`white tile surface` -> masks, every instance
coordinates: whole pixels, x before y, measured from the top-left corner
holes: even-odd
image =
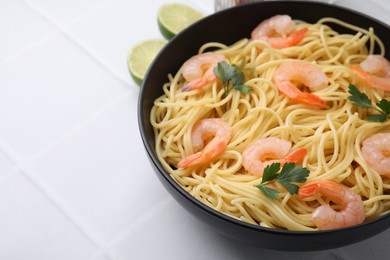
[[[0,230],[1,234],[0,245],[0,259],[45,259],[49,260],[54,259],[85,259],[95,251],[97,247],[93,244],[91,240],[87,237],[50,201],[27,179],[20,172],[0,184]]]
[[[1,148],[1,143],[0,145],[0,182],[1,182],[2,177],[6,176],[7,173],[12,170],[15,166],[15,165],[9,157]]]
[[[117,0],[108,5],[102,6],[86,16],[76,24],[70,26],[70,31],[73,33],[87,46],[107,64],[118,72],[122,78],[132,82],[127,67],[127,55],[131,46],[142,40],[149,39],[162,38],[158,28],[156,15],[159,7],[163,2],[173,2],[168,0],[145,1],[145,3],[136,7],[133,1],[123,0]],[[199,1],[202,12],[206,13],[204,1]],[[174,2],[189,2],[181,0]]]
[[[389,17],[390,3],[386,0],[339,0],[335,3],[337,4],[348,8],[354,9],[362,13],[370,16],[386,23],[389,25],[390,23],[390,15]]]
[[[20,1],[14,1],[2,0],[0,3],[0,67],[4,60],[25,48],[33,44],[33,43],[56,29],[52,24],[46,21]]]
[[[320,260],[341,259],[383,259],[382,256],[388,252],[388,243],[382,243],[378,244],[378,240],[386,240],[388,236],[384,233],[380,234],[376,237],[355,244],[351,246],[318,252],[284,252],[261,248],[246,244],[239,243],[232,239],[223,236],[211,230],[205,228],[205,225],[194,218],[174,201],[169,200],[166,207],[162,207],[152,216],[146,217],[141,225],[131,229],[127,236],[124,237],[112,246],[113,250],[116,254],[114,258],[119,260],[134,259],[147,259],[151,260],[168,259],[177,259],[196,260],[200,259],[209,260],[220,259],[229,260],[244,259],[295,260],[316,259]],[[167,254],[167,248],[172,250]],[[170,255],[164,259],[163,255]]]
[[[384,8],[385,10],[390,11],[390,6],[387,0],[370,0],[373,2],[381,8]],[[387,17],[389,16],[385,17],[387,18],[386,21],[389,21],[390,18]]]
[[[87,259],[89,260],[107,260],[116,259],[118,258],[114,256],[115,254],[116,253],[101,251],[103,250],[98,250]]]
[[[59,22],[64,25],[72,22],[105,2],[109,2],[109,0],[80,0],[76,1],[60,0],[28,0],[32,5],[41,7],[45,12],[49,13]]]
[[[177,248],[177,250],[173,250],[169,253],[170,259],[199,259],[199,254],[196,252],[201,248],[206,252],[217,252],[223,249],[223,245],[213,240],[219,239],[219,235],[209,230],[197,220],[191,216],[174,201],[170,200],[165,207],[158,210],[154,215],[144,219],[142,225],[136,227],[129,232],[127,236],[122,239],[119,243],[113,245],[114,251],[118,252],[120,259],[142,259],[146,257],[148,259],[160,259],[165,254],[167,248]],[[208,255],[206,259],[218,259],[218,255]],[[187,247],[186,250],[181,250],[180,247]],[[215,249],[210,250],[211,246]],[[225,257],[222,259],[230,259]],[[188,247],[185,245],[192,245]]]
[[[0,86],[5,86],[6,90],[0,96],[0,134],[22,158],[26,158],[44,147],[79,123],[94,112],[118,96],[128,91],[128,87],[114,78],[93,60],[62,34],[58,33],[26,54],[9,63],[6,67],[0,68]]]
[[[142,213],[148,211],[152,205],[157,204],[166,196],[166,192],[159,186],[151,168],[147,163],[146,153],[141,149],[142,145],[139,135],[135,111],[139,91],[132,91],[130,95],[124,97],[110,107],[86,125],[67,137],[49,152],[44,154],[33,163],[32,167],[36,173],[47,185],[52,187],[61,198],[76,211],[80,214],[83,219],[106,241],[110,241],[114,236],[122,231],[131,221],[135,221]],[[73,187],[70,193],[69,187]]]
[[[139,134],[136,115],[139,87],[133,83],[128,73],[126,61],[128,51],[134,43],[151,38],[161,38],[156,19],[157,8],[168,0],[133,1],[129,0],[17,0],[0,0],[0,259],[72,259],[106,260],[149,259],[285,259],[355,259],[359,257],[377,259],[390,253],[388,247],[389,231],[368,240],[345,248],[320,252],[304,253],[280,252],[244,245],[223,237],[209,230],[180,207],[161,185],[149,165]],[[356,9],[389,23],[389,5],[386,0],[339,0],[337,4]],[[213,0],[176,0],[189,4],[207,14],[213,12]]]
[[[317,252],[284,252],[261,248],[246,244],[239,243],[234,240],[225,237],[208,229],[201,223],[178,205],[175,201],[170,201],[166,206],[153,215],[160,217],[150,217],[145,219],[143,225],[133,229],[120,242],[113,245],[113,251],[116,252],[115,259],[121,260],[132,259],[140,259],[157,260],[161,259],[212,260],[216,259],[233,260],[243,259],[294,260],[307,260],[311,259],[322,260],[345,259],[384,259],[383,257],[388,251],[388,243],[384,242],[376,245],[378,240],[386,240],[388,236],[384,234],[380,234],[374,239],[370,239],[350,246],[337,249]],[[168,254],[167,248],[171,249]]]

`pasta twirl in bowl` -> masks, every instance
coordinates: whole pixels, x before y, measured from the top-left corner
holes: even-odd
[[[214,14],[198,22],[172,39],[155,60],[146,76],[139,99],[139,123],[142,138],[152,166],[162,183],[178,202],[192,214],[217,231],[240,241],[264,247],[283,250],[319,250],[343,246],[363,240],[387,229],[390,224],[390,183],[388,163],[390,126],[388,101],[386,94],[389,89],[390,68],[386,51],[390,48],[390,29],[380,22],[348,9],[318,3],[277,1],[244,5]]]

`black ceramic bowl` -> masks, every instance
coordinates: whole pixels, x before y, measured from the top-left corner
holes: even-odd
[[[152,127],[149,121],[151,108],[155,99],[163,94],[162,85],[168,81],[167,74],[175,73],[188,58],[196,54],[200,46],[206,42],[217,41],[229,45],[245,37],[249,38],[251,32],[259,22],[276,14],[288,14],[295,19],[300,19],[309,22],[315,22],[323,17],[333,17],[341,19],[349,23],[365,28],[373,27],[376,33],[384,42],[386,49],[390,51],[390,27],[370,17],[354,11],[336,6],[311,2],[271,1],[244,5],[219,12],[209,16],[194,24],[172,39],[159,54],[151,66],[144,81],[139,98],[138,111],[139,126],[144,145],[151,164],[160,181],[175,199],[187,210],[193,215],[203,221],[205,225],[227,236],[245,243],[250,243],[263,247],[281,250],[304,251],[329,249],[343,246],[367,239],[389,228],[390,224],[390,214],[358,226],[330,231],[299,232],[264,228],[236,220],[220,213],[199,202],[178,185],[163,168],[155,153],[154,144],[154,135]],[[337,31],[346,33],[345,29],[332,27]],[[386,58],[390,59],[389,53]]]

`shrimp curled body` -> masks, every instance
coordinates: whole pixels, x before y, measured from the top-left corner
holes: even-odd
[[[390,133],[379,133],[369,137],[363,141],[362,149],[362,153],[363,157],[369,166],[376,170],[380,174],[384,176],[390,177]]]
[[[262,176],[265,168],[270,164],[278,162],[283,165],[285,163],[289,162],[293,162],[297,163],[303,160],[307,152],[306,148],[302,147],[289,153],[291,147],[291,143],[287,141],[274,137],[270,137],[266,138],[262,138],[257,140],[253,143],[243,152],[242,157],[242,163],[245,169],[251,174],[258,176]],[[274,160],[268,160],[270,159],[276,159]]]
[[[298,193],[300,198],[303,199],[315,195],[319,193],[333,201],[340,204],[344,207],[339,211],[334,210],[329,204],[323,205],[315,209],[312,214],[312,222],[321,230],[326,230],[340,228],[360,224],[365,220],[365,212],[363,203],[361,196],[340,184],[332,181],[322,179],[324,180],[313,181],[301,186]]]
[[[306,28],[301,29],[295,32],[293,32],[295,25],[290,16],[286,15],[276,15],[272,17],[263,21],[252,31],[251,36],[252,40],[263,40],[269,43],[273,48],[280,49],[296,45],[303,39],[308,29]]]
[[[199,54],[192,57],[183,64],[182,69],[182,74],[185,80],[190,82],[183,87],[182,91],[188,91],[203,87],[209,83],[213,82],[216,78],[214,71],[214,67],[221,61],[225,60],[225,57],[222,55],[210,52]]]
[[[360,63],[360,66],[354,65],[356,66],[351,66],[351,70],[355,72],[358,78],[365,83],[374,88],[381,89],[385,91],[390,91],[390,62],[381,56],[379,55],[368,55],[364,61]]]
[[[324,100],[313,94],[301,91],[297,87],[294,83],[298,82],[303,84],[313,91],[318,90],[325,88],[328,84],[328,79],[325,73],[321,71],[321,69],[315,65],[311,63],[303,61],[288,61],[281,64],[275,72],[273,77],[273,81],[277,88],[284,94],[293,100],[297,102],[312,106],[324,107],[325,103]]]
[[[195,153],[181,160],[178,164],[178,168],[186,168],[203,164],[210,161],[218,155],[225,149],[231,138],[231,128],[229,124],[225,121],[218,118],[202,119],[194,125],[191,136],[193,149]],[[213,137],[206,146],[204,140],[211,138],[209,137]]]

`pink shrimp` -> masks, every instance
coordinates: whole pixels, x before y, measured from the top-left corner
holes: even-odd
[[[252,31],[251,36],[252,39],[255,40],[259,39],[267,42],[274,48],[279,49],[297,45],[304,37],[308,30],[308,28],[304,28],[294,32],[293,31],[295,27],[295,23],[290,16],[286,15],[276,15],[272,17],[263,21]]]
[[[297,163],[301,162],[307,153],[306,148],[302,147],[289,153],[291,147],[291,143],[287,141],[274,137],[270,137],[266,138],[258,139],[247,148],[245,150],[242,155],[242,163],[245,169],[251,174],[258,176],[262,176],[264,169],[269,165],[278,162],[282,165],[288,162],[293,162]],[[268,160],[270,159],[277,159],[275,160]]]
[[[315,65],[311,63],[297,60],[298,61],[289,61],[282,64],[275,72],[273,77],[273,81],[277,88],[283,93],[290,98],[297,102],[312,106],[324,107],[325,101],[313,94],[305,92],[303,92],[296,87],[293,82],[297,82],[302,83],[306,86],[310,88],[310,90],[319,90],[327,87],[328,83],[328,79],[325,73],[321,71],[321,69]]]
[[[390,62],[383,57],[379,55],[369,55],[364,61],[360,63],[360,66],[355,65],[350,67],[351,70],[354,71],[358,78],[363,82],[374,88],[383,89],[381,90],[390,91]]]
[[[363,141],[362,150],[362,154],[364,158],[368,165],[374,169],[380,174],[384,176],[390,177],[390,133],[380,133],[372,135]]]
[[[319,193],[328,198],[334,202],[342,205],[343,209],[337,211],[332,208],[328,204],[320,206],[313,211],[312,216],[313,223],[321,230],[326,230],[340,228],[360,224],[365,220],[365,212],[363,203],[361,196],[342,185],[333,181],[323,179],[323,180],[312,181],[300,187],[298,194],[301,199],[309,197]]]
[[[221,61],[225,60],[225,57],[222,55],[210,52],[199,54],[192,57],[183,64],[182,71],[183,76],[189,83],[183,87],[182,91],[189,91],[195,89],[200,88],[212,82],[217,78],[213,70],[216,65]]]
[[[223,120],[218,118],[213,118],[209,119],[203,119],[196,123],[192,130],[192,137],[191,135],[193,150],[197,152],[181,160],[178,164],[178,168],[186,168],[203,164],[210,161],[222,152],[226,147],[231,137],[231,128],[229,124]],[[213,136],[213,139],[209,141],[205,147],[204,141]]]

